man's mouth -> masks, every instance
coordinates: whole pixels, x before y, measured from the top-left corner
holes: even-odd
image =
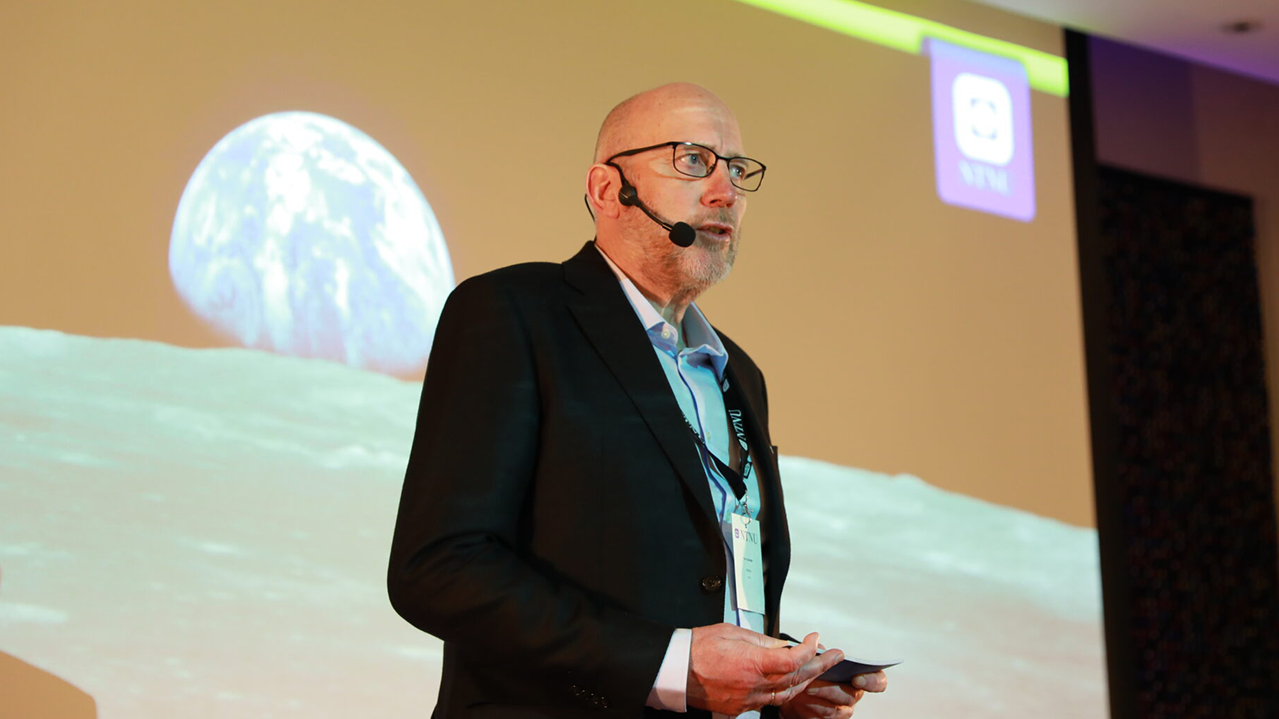
[[[715,222],[703,224],[697,227],[698,232],[702,233],[713,239],[722,240],[726,240],[730,239],[733,233],[733,227],[727,224]]]

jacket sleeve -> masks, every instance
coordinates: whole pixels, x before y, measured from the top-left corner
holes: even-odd
[[[485,275],[468,280],[455,289],[442,312],[428,366],[391,549],[388,588],[391,604],[405,620],[473,655],[489,656],[563,683],[565,702],[571,702],[570,684],[607,698],[612,708],[634,710],[643,706],[674,629],[607,605],[581,590],[552,580],[522,556],[517,540],[538,457],[540,401],[536,367],[529,332],[518,307],[498,279]]]

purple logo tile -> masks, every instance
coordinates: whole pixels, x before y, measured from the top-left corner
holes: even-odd
[[[1015,60],[977,51],[929,38],[925,47],[932,60],[932,95],[937,184],[939,197],[946,203],[1029,222],[1035,215],[1033,150],[1029,83],[1024,67]]]

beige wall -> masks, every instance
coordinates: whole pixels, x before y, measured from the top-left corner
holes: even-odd
[[[887,472],[909,472],[944,488],[1081,525],[1093,524],[1066,110],[1064,99],[1033,93],[1039,214],[1031,225],[944,206],[935,198],[927,58],[885,49],[725,0],[656,0],[639,4],[561,0],[549,3],[149,2],[7,3],[0,11],[0,93],[8,104],[0,122],[0,222],[6,260],[0,264],[0,321],[90,335],[137,337],[196,347],[221,345],[183,306],[168,281],[167,244],[178,197],[199,160],[227,131],[273,110],[303,109],[336,116],[375,137],[408,168],[439,215],[459,279],[512,262],[566,258],[592,235],[580,193],[597,123],[612,104],[635,91],[678,78],[702,82],[720,93],[739,113],[748,151],[771,167],[763,191],[751,199],[742,255],[732,277],[701,303],[716,324],[750,350],[769,378],[775,437],[783,452]],[[938,0],[884,4],[1060,54],[1060,29],[982,7]]]
[[[1279,446],[1279,300],[1279,86],[1111,42],[1092,41],[1097,156],[1101,162],[1252,197],[1254,204],[1257,261],[1270,398],[1272,449]]]

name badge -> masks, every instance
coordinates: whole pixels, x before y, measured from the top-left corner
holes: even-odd
[[[731,522],[736,594],[736,609],[765,614],[764,578],[760,531],[760,523],[734,511]]]

